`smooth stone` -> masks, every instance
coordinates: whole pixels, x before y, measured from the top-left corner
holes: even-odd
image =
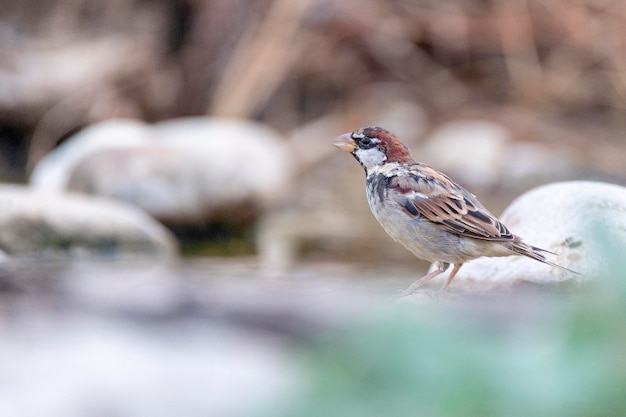
[[[549,260],[579,273],[573,273],[550,266],[523,256],[515,256],[496,258],[483,257],[469,262],[462,267],[450,287],[480,289],[526,282],[537,284],[556,284],[566,282],[582,282],[606,275],[610,275],[617,262],[624,261],[611,255],[615,253],[626,253],[626,187],[607,183],[582,181],[572,181],[548,184],[526,192],[511,203],[499,219],[514,233],[522,237],[527,243],[555,253],[545,255]],[[435,280],[443,282],[447,274]]]
[[[490,187],[497,183],[506,161],[503,157],[506,153],[506,149],[512,141],[512,135],[510,131],[499,124],[484,120],[455,120],[444,123],[433,130],[428,136],[419,154],[414,154],[416,159],[426,163],[454,178],[462,178],[466,186],[479,187]]]
[[[291,179],[292,159],[285,140],[276,132],[262,124],[241,120],[197,117],[174,120],[151,125],[125,120],[107,121],[91,127],[71,138],[41,161],[33,173],[31,180],[34,186],[48,190],[65,189],[115,198],[138,206],[159,220],[174,224],[204,224],[218,216],[230,215],[251,218],[283,196]]]
[[[49,191],[61,191],[66,189],[73,172],[78,164],[89,156],[104,151],[113,149],[128,148],[144,145],[148,142],[148,132],[145,123],[136,120],[126,119],[115,119],[91,125],[69,138],[63,143],[37,162],[30,176],[30,184],[34,187]]]
[[[460,181],[466,187],[481,189],[503,186],[524,189],[549,181],[571,178],[572,173],[576,171],[574,158],[565,149],[556,149],[545,143],[516,141],[511,131],[503,125],[487,120],[470,119],[449,121],[435,128],[427,137],[421,150],[413,154],[419,160],[426,163]]]
[[[177,253],[177,244],[170,232],[144,212],[132,206],[112,200],[67,193],[53,193],[38,191],[28,187],[12,185],[0,185],[0,248],[12,256],[22,256],[38,258],[92,258],[113,260],[143,258],[170,258]]]

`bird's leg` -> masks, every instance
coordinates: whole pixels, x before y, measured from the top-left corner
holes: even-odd
[[[439,290],[444,290],[448,287],[463,264],[464,263],[456,263],[453,268],[441,289]]]
[[[415,293],[417,289],[433,278],[439,275],[447,270],[450,264],[445,262],[438,262],[437,269],[431,272],[420,278],[410,285],[402,294],[402,296],[406,296]],[[459,269],[455,266],[454,270],[458,270]]]

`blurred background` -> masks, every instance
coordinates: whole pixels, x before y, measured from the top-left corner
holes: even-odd
[[[437,331],[421,319],[385,315],[362,325],[363,315],[426,271],[427,266],[391,241],[372,217],[365,198],[363,171],[355,161],[331,146],[333,137],[366,125],[379,125],[395,132],[410,147],[415,158],[440,169],[471,190],[497,215],[517,196],[538,185],[562,180],[594,180],[626,185],[626,3],[616,0],[343,0],[0,0],[0,338],[0,415],[26,416],[45,409],[48,415],[247,415],[274,408],[272,400],[302,398],[289,415],[379,415],[354,398],[367,398],[377,383],[350,390],[361,374],[393,381],[373,409],[407,413],[420,408],[401,387],[416,384],[427,364],[411,356],[424,335],[432,352],[441,352]],[[472,302],[433,313],[426,302],[427,316],[445,322],[460,311],[475,318],[464,335],[441,343],[476,346],[466,359],[481,364],[479,388],[452,397],[429,395],[422,397],[431,411],[443,403],[456,404],[431,415],[511,415],[506,405],[527,406],[517,395],[540,395],[531,388],[548,368],[553,386],[591,376],[624,388],[623,374],[609,372],[611,361],[625,359],[619,349],[576,374],[552,361],[584,361],[620,345],[607,335],[623,325],[605,321],[607,343],[579,350],[586,323],[616,314],[618,302],[571,306],[569,296],[541,293],[525,288],[513,303],[489,298],[478,301],[493,308],[476,312]],[[389,326],[389,339],[399,339],[402,360],[380,370],[367,368],[369,362],[393,358],[394,350],[386,346],[363,353],[345,370],[350,351],[374,342],[367,337]],[[491,350],[514,376],[525,371],[511,365],[524,360],[535,374],[509,389],[496,387],[500,372],[479,352],[481,339],[501,344]],[[581,381],[540,400],[531,415],[574,415],[564,402],[586,390]],[[472,379],[476,372],[439,355],[434,370],[451,368],[437,387],[459,378]],[[613,410],[625,410],[616,396],[599,399],[588,392],[578,415],[592,415],[600,402]],[[534,351],[516,352],[524,331],[532,334]],[[510,334],[490,327],[495,315],[514,327]],[[333,411],[316,408],[315,396],[334,403]],[[352,338],[336,342],[345,326],[356,326]],[[531,303],[532,318],[518,316],[518,309]],[[541,324],[546,315],[557,324],[555,333]],[[322,389],[328,378],[344,396]],[[244,391],[253,397],[241,408]]]
[[[175,232],[189,253],[247,256],[262,251],[270,265],[280,268],[299,256],[370,259],[373,252],[411,262],[411,256],[387,250],[386,239],[364,205],[361,171],[344,155],[338,155],[329,143],[337,135],[365,125],[379,124],[397,133],[412,148],[415,158],[441,169],[475,192],[496,215],[524,190],[543,183],[566,179],[599,179],[623,184],[626,170],[624,141],[626,80],[625,6],[617,1],[526,1],[504,2],[458,1],[149,1],[2,1],[0,70],[0,172],[1,180],[110,196],[138,205]],[[184,123],[190,117],[202,117],[207,122],[229,118],[270,130],[271,143],[246,143],[257,131],[213,131],[208,127]],[[210,186],[192,183],[203,174],[219,160],[242,175],[220,179]],[[160,129],[142,131],[136,124],[182,119],[183,123],[163,134]],[[74,150],[37,169],[44,158],[66,141],[75,142]],[[72,139],[81,131],[98,143],[92,147]],[[154,149],[155,137],[168,136],[166,149]],[[227,149],[213,150],[211,140],[221,142]],[[223,184],[231,188],[220,194],[213,190]],[[119,118],[100,129],[86,129]],[[376,251],[368,250],[362,242],[371,242]],[[204,200],[192,196],[209,194]],[[238,167],[254,165],[249,171]]]

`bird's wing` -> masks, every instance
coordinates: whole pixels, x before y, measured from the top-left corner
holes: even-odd
[[[432,222],[437,223],[450,232],[472,238],[497,241],[511,241],[517,238],[469,192],[446,176],[423,164],[417,164],[416,169],[410,170],[408,174],[390,176],[387,183],[390,190],[389,196],[402,206],[408,215],[418,218],[422,217]]]

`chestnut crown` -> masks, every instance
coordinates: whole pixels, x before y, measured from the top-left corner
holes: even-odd
[[[377,166],[380,166],[386,163],[407,163],[414,162],[407,147],[391,132],[381,127],[364,127],[353,132],[342,136],[335,144],[342,149],[351,152],[354,156],[364,168],[368,172]]]

